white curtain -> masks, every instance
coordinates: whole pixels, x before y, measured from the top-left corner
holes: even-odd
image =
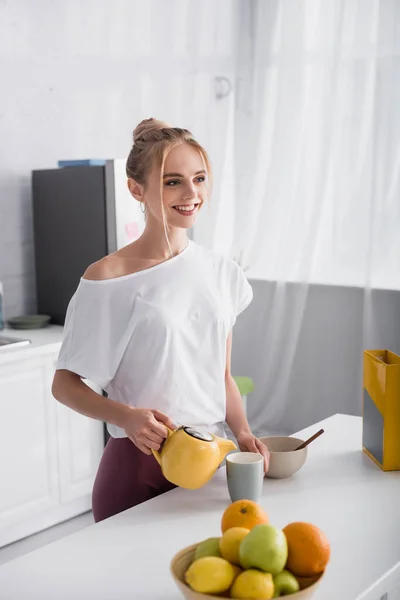
[[[238,106],[237,121],[245,124],[248,135],[237,140],[238,151],[242,150],[245,175],[241,177],[237,205],[236,250],[243,251],[252,276],[278,281],[293,281],[393,289],[400,289],[399,185],[400,181],[400,5],[397,0],[276,0],[254,3],[253,40],[253,55],[250,60],[252,95],[247,107]]]
[[[315,416],[332,414],[338,411],[359,413],[362,388],[362,352],[366,347],[393,339],[380,328],[385,295],[374,302],[374,291],[400,291],[400,1],[394,0],[257,0],[237,4],[233,150],[214,209],[219,215],[218,246],[240,262],[257,290],[257,305],[250,320],[245,344],[247,356],[236,364],[255,380],[256,388],[249,404],[249,415],[254,429],[259,432],[292,429],[296,423],[312,423]],[[335,304],[310,318],[310,306],[315,307],[315,291],[329,289],[327,298],[334,300],[336,293],[343,294],[342,311],[348,310],[347,325],[352,337],[350,349],[329,328],[334,321]],[[324,336],[325,328],[327,337],[322,346],[326,369],[311,342]],[[349,384],[347,392],[338,382],[348,367]],[[304,327],[310,327],[315,330],[304,346]],[[350,308],[352,292],[359,294]],[[308,359],[299,361],[299,353],[306,353]],[[326,391],[331,381],[337,390]],[[336,381],[328,374],[336,369]],[[295,382],[303,382],[296,393]],[[350,309],[345,306],[348,292]]]
[[[252,4],[253,16],[247,38],[241,38],[247,52],[247,95],[236,109],[236,157],[237,187],[232,255],[240,257],[250,279],[275,282],[258,325],[263,331],[263,344],[258,347],[255,400],[250,406],[250,417],[259,430],[286,427],[288,412],[309,413],[308,420],[324,400],[319,387],[319,397],[295,398],[289,392],[293,375],[294,361],[310,297],[310,286],[325,285],[336,287],[360,288],[363,292],[361,334],[355,329],[354,335],[358,335],[356,362],[359,394],[348,411],[357,411],[361,397],[362,350],[380,339],[376,332],[379,307],[372,303],[372,290],[400,290],[400,2],[393,0],[261,0]],[[326,340],[326,360],[340,373],[339,363]],[[304,377],[313,377],[313,351],[308,347],[309,361]],[[326,414],[336,413],[336,405],[326,406]]]

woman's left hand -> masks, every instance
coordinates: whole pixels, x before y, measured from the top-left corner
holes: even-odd
[[[241,451],[254,452],[260,453],[264,459],[264,470],[265,474],[268,470],[269,464],[269,452],[267,446],[264,444],[256,437],[252,434],[248,432],[240,433],[236,438]]]

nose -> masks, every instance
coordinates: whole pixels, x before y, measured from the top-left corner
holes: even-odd
[[[184,199],[187,200],[193,200],[197,198],[197,191],[195,186],[193,182],[189,182],[185,188],[184,191]]]

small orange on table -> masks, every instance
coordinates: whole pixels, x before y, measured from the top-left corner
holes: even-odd
[[[253,501],[244,499],[233,502],[226,508],[222,516],[221,525],[222,534],[224,533],[229,529],[235,527],[242,527],[250,530],[258,524],[269,524],[269,517],[259,504]]]
[[[291,522],[283,530],[287,540],[288,546],[288,556],[286,568],[295,575],[302,577],[311,577],[322,573],[325,569],[330,559],[331,550],[329,541],[324,533],[317,526],[310,523],[302,522]]]

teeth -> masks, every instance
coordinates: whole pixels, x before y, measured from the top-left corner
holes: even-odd
[[[190,206],[176,206],[175,208],[179,210],[189,212],[193,210],[197,205],[192,205]]]

